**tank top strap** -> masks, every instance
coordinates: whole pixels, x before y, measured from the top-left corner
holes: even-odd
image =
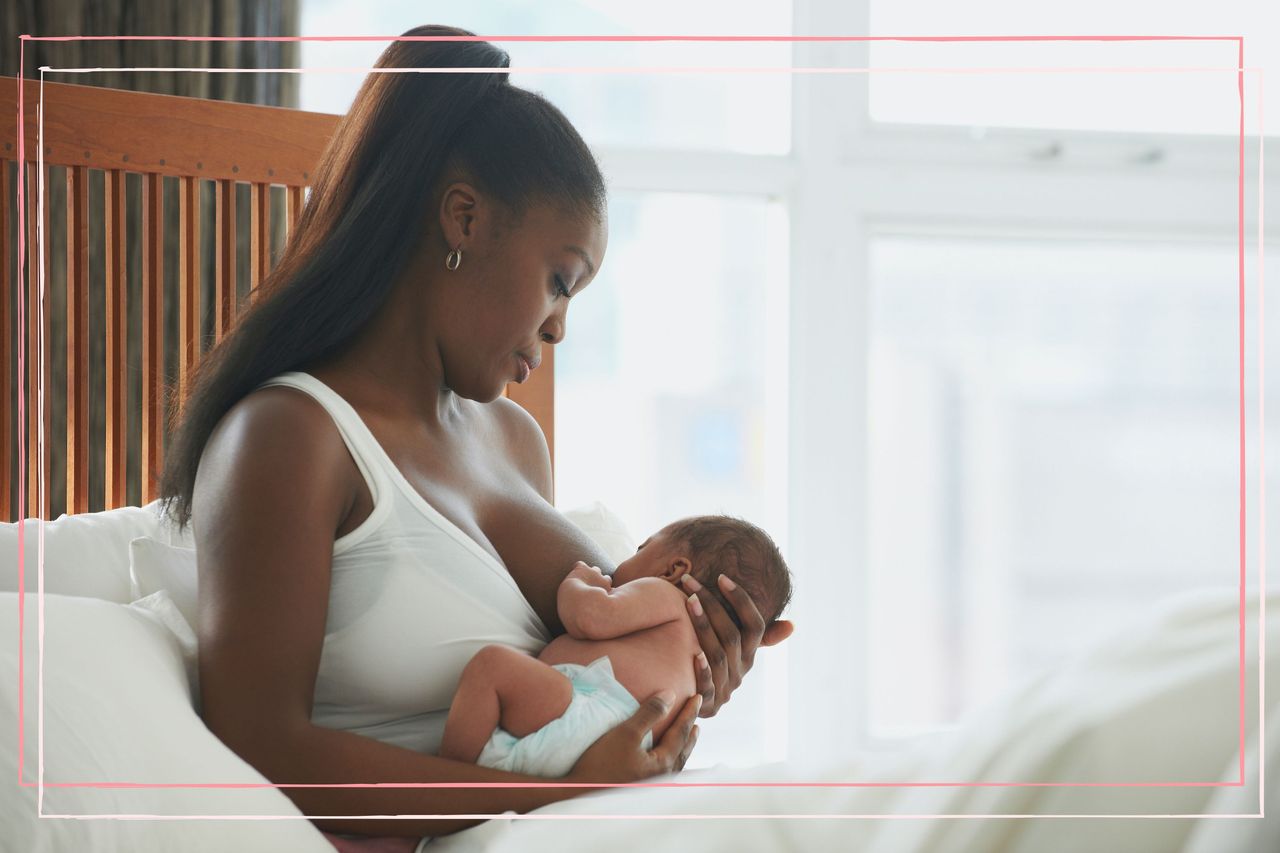
[[[391,483],[387,472],[383,470],[383,455],[376,439],[356,410],[339,394],[316,377],[302,371],[288,371],[280,374],[259,384],[255,389],[273,386],[293,387],[306,393],[318,402],[330,415],[370,490],[376,515],[391,494]]]

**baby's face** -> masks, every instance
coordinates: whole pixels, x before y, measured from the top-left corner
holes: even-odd
[[[660,577],[674,584],[678,583],[681,576],[689,572],[692,565],[680,543],[672,543],[666,534],[668,528],[663,528],[641,543],[636,554],[619,564],[612,576],[612,584],[616,586],[641,577]]]

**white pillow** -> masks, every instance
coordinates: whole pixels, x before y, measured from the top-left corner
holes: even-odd
[[[162,589],[138,599],[126,606],[145,613],[170,631],[177,642],[182,656],[189,691],[194,709],[199,712],[201,708],[198,662],[198,642],[192,626],[192,622],[178,609],[169,593]]]
[[[588,535],[610,559],[615,566],[636,553],[636,543],[622,519],[598,501],[562,512],[565,516]]]
[[[94,599],[46,594],[44,602],[44,782],[240,783],[267,784],[267,780],[210,732],[192,708],[178,641],[145,610]],[[285,850],[306,853],[333,853],[333,847],[278,788],[130,788],[46,787],[41,817],[37,817],[37,788],[7,784],[0,796],[0,822],[5,850],[87,850],[172,851]],[[36,594],[31,593],[24,602],[24,781],[36,782],[38,763],[38,627]],[[165,820],[65,819],[49,815],[270,815],[284,820]],[[0,730],[17,737],[16,689],[0,689]],[[17,630],[18,595],[0,592],[0,634],[12,638]],[[13,686],[18,678],[17,643],[0,643],[0,683]],[[17,748],[0,748],[0,775],[11,781],[18,775]]]
[[[129,542],[136,537],[147,536],[176,544],[190,545],[190,527],[180,535],[162,514],[158,500],[143,507],[123,507],[102,512],[65,515],[44,524],[44,576],[46,593],[83,596],[124,603],[130,602]],[[0,524],[0,591],[14,592],[18,591],[18,522]],[[37,590],[39,522],[35,519],[26,519],[23,549],[24,590],[33,592]]]
[[[197,571],[196,552],[193,548],[177,547],[148,536],[142,536],[129,541],[129,574],[133,601],[161,591],[167,592],[173,603],[190,626],[197,625]]]

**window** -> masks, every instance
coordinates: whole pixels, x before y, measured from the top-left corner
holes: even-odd
[[[1069,129],[1109,132],[1233,135],[1237,132],[1238,100],[1236,89],[1237,44],[1225,41],[1122,41],[1118,42],[876,43],[869,49],[872,67],[976,67],[1215,68],[1224,70],[1153,73],[1025,74],[954,74],[874,73],[870,80],[870,116],[874,121],[940,125]],[[986,0],[960,4],[939,0],[868,0],[871,33],[879,35],[1031,35],[1035,34],[1245,36],[1245,65],[1251,67],[1265,66],[1280,44],[1277,11],[1273,5],[1245,0],[1225,0],[1209,5],[1189,2],[1129,3],[1087,0],[1066,4],[1029,4],[1008,0]],[[1268,93],[1268,113],[1280,109],[1280,93]]]
[[[1239,429],[1235,249],[1230,243],[1147,242],[878,235],[871,240],[872,329],[870,414],[871,520],[870,597],[875,603],[866,631],[872,663],[870,733],[880,737],[947,724],[1075,648],[1089,634],[1122,623],[1127,614],[1155,598],[1237,582]]]
[[[1207,584],[1234,585],[1239,567],[1239,463],[1236,146],[1239,100],[1233,73],[1156,75],[924,74],[886,71],[886,66],[978,67],[1123,65],[1234,66],[1234,45],[1136,46],[1124,56],[1090,45],[889,44],[796,44],[796,64],[874,68],[870,74],[796,76],[793,138],[790,479],[792,551],[802,568],[790,654],[790,757],[817,760],[945,726],[1056,660],[1091,631],[1113,628],[1156,599]],[[1159,5],[1158,27],[1093,2],[1053,8],[991,0],[969,5],[863,0],[850,4],[796,3],[797,32],[920,35],[1134,32],[1243,33],[1255,62],[1263,65],[1272,32],[1228,3],[1219,8]],[[1253,584],[1258,576],[1257,136],[1246,144],[1246,558]],[[1246,133],[1257,134],[1256,77],[1246,84]]]

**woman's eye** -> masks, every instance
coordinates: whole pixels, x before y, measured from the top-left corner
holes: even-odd
[[[566,298],[570,296],[570,291],[564,284],[564,283],[560,276],[555,276],[556,289],[558,293]]]

